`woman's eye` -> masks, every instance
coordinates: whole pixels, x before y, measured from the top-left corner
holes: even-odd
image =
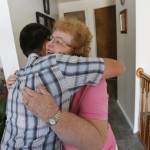
[[[56,43],[57,44],[61,44],[61,41],[57,40]]]

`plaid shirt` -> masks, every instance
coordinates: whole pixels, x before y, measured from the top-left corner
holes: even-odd
[[[43,84],[47,90],[51,93],[60,109],[63,110],[69,111],[70,102],[73,95],[76,92],[85,84],[96,85],[98,84],[101,78],[102,74],[104,70],[104,64],[102,58],[88,58],[66,55],[60,54],[56,54],[40,57],[36,54],[31,54],[28,59],[28,62],[25,68],[20,69],[20,70],[17,74],[17,79],[15,83],[10,90],[8,95],[7,112],[7,117],[6,126],[3,137],[1,145],[2,150],[8,149],[9,150],[19,149],[30,150],[30,149],[35,150],[62,150],[62,143],[51,129],[48,123],[46,123],[34,116],[31,112],[27,110],[23,103],[21,93],[20,91],[26,86],[38,92],[37,85],[39,84]]]

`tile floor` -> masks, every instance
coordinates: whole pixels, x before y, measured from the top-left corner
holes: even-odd
[[[140,140],[137,134],[133,134],[133,133],[125,118],[120,109],[116,101],[114,100],[110,100],[109,103],[109,121],[111,125],[113,131],[117,142],[118,148],[118,150],[145,150],[143,145]]]
[[[139,138],[137,134],[133,134],[133,133],[130,127],[118,105],[116,99],[117,99],[116,94],[111,94],[114,93],[115,93],[116,87],[116,83],[114,84],[111,83],[115,81],[110,80],[110,81],[107,82],[108,88],[108,92],[110,97],[109,100],[109,112],[108,110],[109,121],[111,125],[113,131],[117,142],[118,148],[118,150],[145,150],[145,149]]]

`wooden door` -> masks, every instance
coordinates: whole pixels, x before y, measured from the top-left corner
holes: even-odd
[[[117,55],[116,40],[116,15],[115,6],[111,6],[107,7],[98,9],[95,10],[95,14],[96,30],[97,48],[97,56],[100,57],[107,57],[115,59],[117,59]]]
[[[117,59],[117,48],[116,31],[116,7],[114,6],[111,6],[103,8],[95,9],[95,16],[96,32],[97,50],[97,56],[100,57],[105,57],[115,59]],[[117,78],[113,78],[108,80],[107,81],[108,87],[108,91],[110,98],[117,99]]]

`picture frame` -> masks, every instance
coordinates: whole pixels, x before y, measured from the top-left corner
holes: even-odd
[[[55,19],[54,19],[39,12],[36,12],[36,15],[37,23],[39,23],[49,28],[52,33],[52,31],[55,23]]]
[[[37,23],[39,23],[43,25],[46,25],[46,16],[43,14],[39,12],[36,12],[36,17]]]
[[[121,5],[124,5],[125,4],[125,0],[120,0]]]
[[[44,10],[45,13],[50,14],[50,4],[49,0],[43,0],[43,4]]]
[[[127,9],[125,9],[121,11],[120,14],[120,29],[121,33],[127,33]]]
[[[55,19],[48,17],[46,19],[46,26],[51,30],[51,34],[52,33],[55,22]]]

